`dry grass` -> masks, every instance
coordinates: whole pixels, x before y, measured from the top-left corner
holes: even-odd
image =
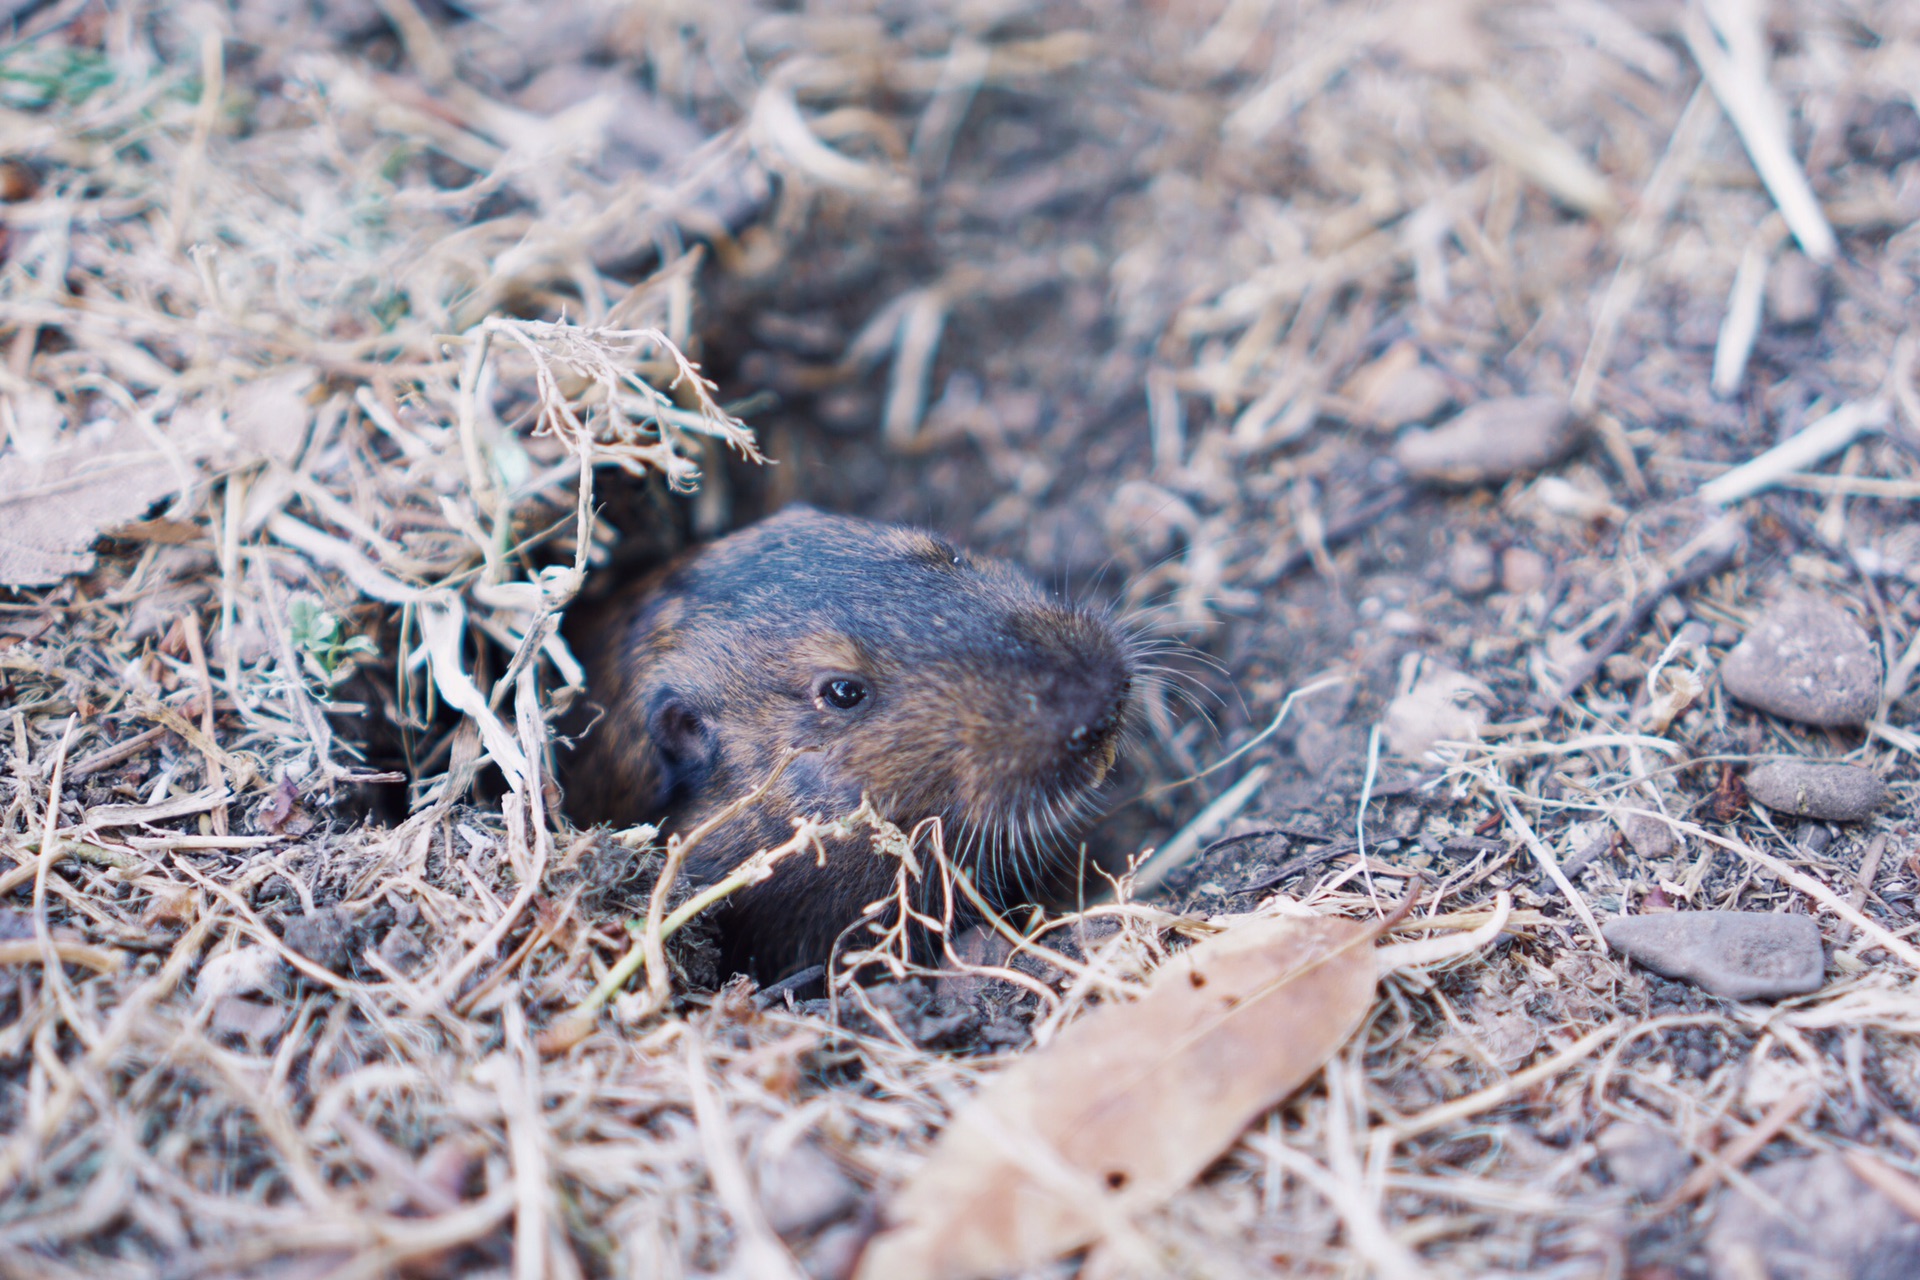
[[[1911,287],[1920,256],[1919,171],[1851,156],[1863,113],[1913,97],[1920,29],[1908,4],[1775,5],[1771,67],[1755,11],[1731,0],[1679,15],[1589,3],[1197,6],[766,10],[750,5],[490,5],[482,20],[438,25],[407,0],[382,0],[392,34],[320,33],[300,5],[235,11],[56,4],[25,21],[44,33],[0,55],[0,153],[8,157],[0,383],[11,458],[55,458],[85,429],[166,504],[106,544],[93,571],[0,601],[7,805],[0,823],[0,1275],[25,1276],[843,1275],[879,1206],[994,1060],[926,1047],[965,988],[1046,1039],[1091,1000],[1119,998],[1198,920],[1131,903],[1049,923],[1048,946],[1000,967],[955,963],[930,988],[841,986],[834,1018],[688,987],[698,939],[662,937],[673,907],[649,833],[579,835],[551,807],[549,722],[579,687],[556,621],[609,537],[593,506],[595,468],[660,473],[681,485],[756,442],[695,369],[702,237],[730,278],[766,280],[826,244],[917,217],[1097,191],[1092,216],[1055,239],[929,231],[930,259],[881,279],[831,376],[849,386],[880,366],[873,447],[910,455],[971,439],[1004,482],[982,532],[1033,525],[1058,460],[933,374],[992,308],[1094,282],[1111,324],[1092,348],[1023,343],[1012,369],[1144,410],[1138,450],[1114,463],[1169,535],[1130,522],[1134,594],[1188,636],[1249,613],[1301,562],[1338,577],[1341,509],[1371,491],[1372,435],[1351,376],[1389,340],[1417,344],[1456,397],[1559,390],[1585,412],[1602,447],[1545,481],[1449,508],[1465,528],[1503,521],[1557,553],[1564,594],[1513,593],[1491,629],[1436,613],[1423,634],[1496,670],[1519,706],[1560,680],[1695,527],[1656,504],[1757,453],[1747,405],[1794,425],[1844,404],[1870,405],[1887,432],[1837,436],[1838,476],[1776,457],[1761,479],[1823,494],[1796,577],[1859,597],[1895,672],[1892,704],[1856,752],[1896,780],[1864,875],[1767,828],[1697,819],[1709,761],[1762,749],[1716,691],[1658,725],[1623,678],[1449,756],[1427,803],[1385,802],[1382,834],[1287,886],[1265,910],[1372,913],[1424,863],[1423,915],[1455,927],[1513,888],[1516,936],[1491,954],[1400,974],[1320,1083],[1257,1125],[1199,1185],[1138,1228],[1164,1275],[1624,1275],[1628,1258],[1699,1271],[1697,1205],[1759,1150],[1848,1149],[1893,1180],[1920,1172],[1920,1005],[1915,1002],[1912,674],[1920,656],[1916,561],[1895,535],[1915,486]],[[1822,993],[1773,1007],[1723,1005],[1631,974],[1591,932],[1653,890],[1694,903],[1817,913],[1838,974]],[[976,99],[1098,124],[1114,138],[1019,190],[978,180],[965,122]],[[1820,345],[1755,339],[1753,274],[1798,244],[1823,259],[1839,241]],[[373,771],[354,756],[347,692],[405,731],[412,768],[403,820],[356,825],[338,816]],[[1602,1175],[1593,1139],[1621,1119],[1675,1134],[1704,1172],[1652,1205]],[[660,163],[633,158],[617,128],[668,102],[712,133]],[[1596,832],[1635,813],[1673,820],[1675,853],[1589,858]],[[1749,565],[1700,588],[1695,616],[1734,625],[1751,616],[1761,575]],[[1206,782],[1229,822],[1276,764],[1266,741]],[[548,63],[600,91],[534,107],[518,82]],[[654,100],[572,63],[568,40],[647,78]],[[1175,771],[1214,763],[1167,715],[1155,746]],[[1796,374],[1718,401],[1708,383],[1757,377],[1755,347]],[[1264,724],[1287,683],[1250,663],[1241,686]],[[1643,675],[1674,637],[1665,618],[1626,646]],[[736,239],[724,224],[771,190],[769,213]],[[1377,617],[1341,653],[1401,643]],[[606,866],[631,861],[645,874],[610,894]],[[1669,688],[1706,648],[1669,652]]]

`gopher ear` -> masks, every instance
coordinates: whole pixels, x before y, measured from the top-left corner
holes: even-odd
[[[663,692],[654,702],[648,713],[648,734],[661,774],[660,803],[664,806],[684,797],[703,783],[713,766],[714,742],[710,727],[695,708],[671,692]]]

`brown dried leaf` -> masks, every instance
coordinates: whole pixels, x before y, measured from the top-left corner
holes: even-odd
[[[137,520],[157,501],[178,487],[177,474],[162,454],[130,429],[93,426],[72,434],[44,452],[27,453],[18,446],[0,458],[0,586],[45,586],[93,568],[92,544],[103,529]]]
[[[861,1280],[962,1280],[1022,1270],[1097,1240],[1108,1227],[1156,1207],[1206,1169],[1256,1115],[1285,1098],[1314,1074],[1360,1024],[1371,1004],[1379,971],[1374,947],[1378,926],[1335,918],[1272,918],[1244,924],[1167,961],[1138,1002],[1101,1008],[1001,1074],[954,1121],[892,1205],[893,1227],[870,1244],[857,1273]]]

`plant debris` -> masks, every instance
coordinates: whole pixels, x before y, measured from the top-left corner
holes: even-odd
[[[1920,334],[1919,16],[1910,2],[1240,1],[1108,11],[1056,0],[1009,6],[284,3],[122,6],[71,0],[9,8],[0,76],[0,1276],[845,1276],[968,1107],[1176,972],[1192,938],[1242,916],[1367,931],[1414,876],[1432,887],[1338,1028],[1187,1147],[1155,1199],[1030,1275],[1702,1276],[1748,1243],[1740,1276],[1903,1265],[1920,1196],[1920,1018],[1915,1018],[1920,637]],[[602,578],[793,500],[938,527],[1128,617],[1155,667],[1081,897],[990,923],[925,963],[882,931],[833,972],[758,993],[713,970],[713,917],[669,868],[672,832],[574,830],[550,770],[582,685],[560,621]],[[1815,985],[1763,1008],[1640,969],[1605,943],[1619,925],[1720,912],[1794,930]],[[1859,770],[1885,793],[1850,822],[1766,801],[1765,760]],[[937,871],[936,839],[879,831],[880,851]],[[1816,1230],[1844,1202],[1865,1224],[1838,1245]],[[1447,444],[1417,479],[1389,456]]]
[[[1350,921],[1282,917],[1240,924],[1167,960],[1137,1001],[1103,1007],[999,1075],[946,1129],[934,1150],[893,1203],[894,1225],[868,1248],[860,1275],[964,1280],[1024,1270],[1099,1238],[1114,1236],[1132,1216],[1159,1205],[1203,1169],[1254,1117],[1306,1081],[1359,1025],[1371,1003],[1377,972],[1373,945],[1380,929]]]

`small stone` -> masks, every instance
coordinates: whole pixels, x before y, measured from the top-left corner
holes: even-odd
[[[1752,1172],[1743,1181],[1765,1195],[1766,1203],[1757,1203],[1733,1182],[1715,1195],[1704,1250],[1713,1280],[1840,1280],[1900,1280],[1920,1274],[1920,1224],[1853,1171],[1840,1153],[1826,1151],[1817,1155],[1787,1159]],[[1784,1206],[1789,1212],[1781,1215],[1774,1206]]]
[[[1582,477],[1583,483],[1578,483],[1557,475],[1546,475],[1535,481],[1517,505],[1534,523],[1545,524],[1545,518],[1576,521],[1586,525],[1619,524],[1627,517],[1627,511],[1613,500],[1603,484],[1591,475]]]
[[[1479,727],[1487,721],[1485,707],[1494,701],[1494,694],[1484,683],[1440,663],[1428,661],[1415,685],[1388,705],[1380,723],[1389,748],[1404,759],[1418,759],[1441,741],[1469,742],[1477,740]]]
[[[1647,662],[1636,655],[1629,653],[1616,653],[1608,657],[1603,664],[1603,669],[1610,680],[1622,686],[1632,685],[1645,679],[1649,671]]]
[[[822,1278],[851,1276],[863,1250],[873,1234],[873,1226],[857,1221],[850,1221],[828,1227],[816,1236],[801,1258],[808,1276]]]
[[[1862,726],[1879,708],[1881,664],[1874,646],[1860,626],[1838,607],[1809,595],[1793,595],[1782,600],[1729,652],[1720,669],[1722,684],[1731,696],[1761,710],[1807,724],[1832,727]]]
[[[337,907],[330,907],[291,919],[285,925],[283,939],[288,948],[323,967],[337,972],[345,970],[349,961],[354,928],[352,917]]]
[[[1293,741],[1293,748],[1303,768],[1314,777],[1323,777],[1344,760],[1351,758],[1362,743],[1357,740],[1357,731],[1311,719],[1297,732]]]
[[[1711,993],[1735,1000],[1774,999],[1816,991],[1824,982],[1824,956],[1817,924],[1811,917],[1731,911],[1680,911],[1618,918],[1604,923],[1602,933],[1609,946],[1645,967],[1668,977],[1691,982]]]
[[[1496,558],[1491,548],[1482,542],[1464,537],[1453,544],[1448,554],[1446,573],[1449,584],[1463,597],[1477,597],[1492,589],[1496,581]]]
[[[1616,837],[1611,827],[1603,821],[1573,823],[1567,830],[1563,847],[1570,851],[1561,859],[1562,873],[1571,878],[1577,876],[1582,870],[1613,849]]]
[[[380,942],[378,950],[383,960],[403,974],[412,974],[428,954],[427,949],[411,929],[397,923]]]
[[[1399,343],[1359,370],[1341,387],[1341,397],[1352,404],[1355,423],[1386,433],[1414,423],[1428,421],[1452,401],[1452,392],[1443,373],[1421,360],[1418,349],[1409,343]]]
[[[802,1140],[778,1155],[758,1162],[756,1171],[762,1209],[768,1224],[776,1234],[786,1237],[808,1234],[847,1213],[857,1202],[860,1188],[813,1142]]]
[[[1748,774],[1745,781],[1749,796],[1772,811],[1825,820],[1849,822],[1862,820],[1884,801],[1887,791],[1884,782],[1870,770],[1855,765],[1784,759],[1763,763]]]
[[[1819,319],[1824,305],[1825,270],[1799,252],[1789,251],[1773,264],[1766,282],[1766,309],[1770,320],[1776,326],[1788,328],[1811,324]]]
[[[1800,824],[1796,833],[1795,842],[1799,847],[1817,856],[1823,854],[1831,843],[1833,834],[1831,828],[1823,823],[1807,821]]]
[[[1449,421],[1430,430],[1412,430],[1398,439],[1392,454],[1412,479],[1458,485],[1470,485],[1502,481],[1512,476],[1544,468],[1570,452],[1579,437],[1566,399],[1558,396],[1502,397],[1473,405]]]
[[[1616,812],[1613,816],[1622,833],[1637,855],[1646,860],[1657,861],[1670,857],[1681,849],[1682,843],[1671,823],[1656,816],[1638,812]]]
[[[283,1007],[236,996],[224,996],[214,1002],[209,1020],[209,1029],[217,1033],[235,1036],[256,1047],[264,1045],[284,1027],[288,1019],[288,1011]]]
[[[1657,1199],[1676,1187],[1694,1163],[1683,1146],[1668,1130],[1652,1124],[1616,1121],[1599,1134],[1595,1141],[1608,1175],[1614,1182],[1646,1200]]]
[[[1551,577],[1551,563],[1546,556],[1530,548],[1517,546],[1508,548],[1502,553],[1500,566],[1501,584],[1504,591],[1517,595],[1529,594],[1545,589]]]

